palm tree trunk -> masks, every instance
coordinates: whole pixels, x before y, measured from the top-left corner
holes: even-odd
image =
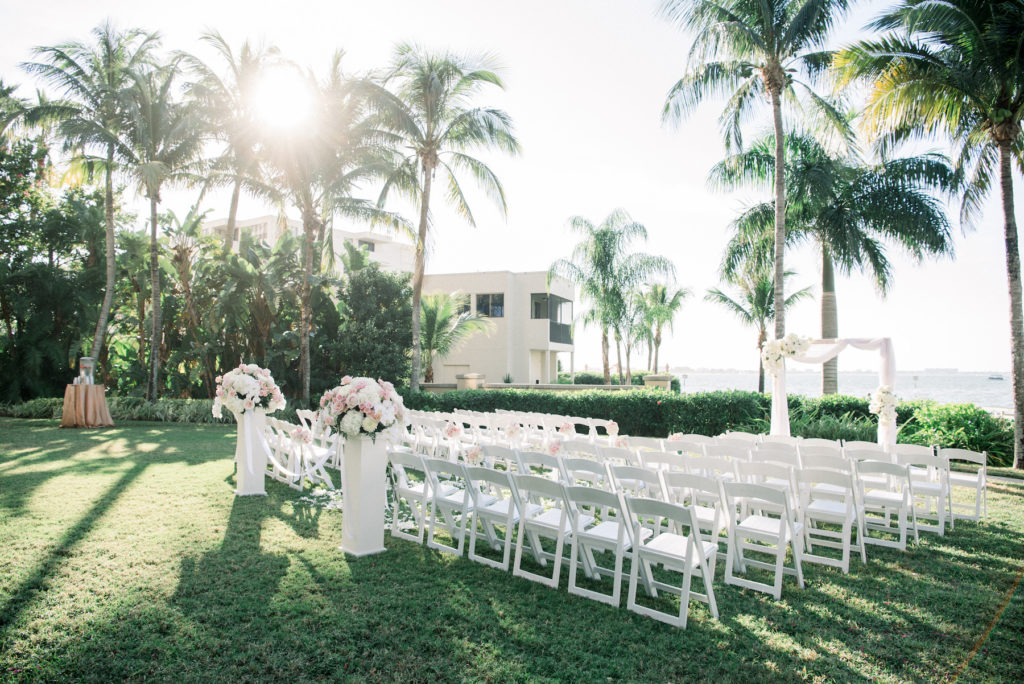
[[[758,392],[763,394],[765,390],[765,375],[763,363],[763,360],[760,353],[767,338],[767,330],[762,326],[759,331],[757,350],[758,349],[759,368],[758,375]]]
[[[654,340],[654,364],[651,370],[656,373],[658,372],[659,363],[660,345],[662,341],[662,333],[660,323],[655,331]]]
[[[609,346],[608,331],[606,327],[602,327],[601,336],[601,345],[603,369],[603,377],[605,386],[611,384],[610,376],[609,353]]]
[[[425,263],[425,244],[428,226],[429,206],[433,169],[424,167],[424,180],[421,198],[420,219],[415,256],[413,282],[412,321],[412,349],[410,389],[413,393],[419,390],[419,383],[421,344],[421,327],[420,323],[422,288]]]
[[[150,197],[151,223],[150,248],[150,270],[152,303],[151,304],[151,328],[149,380],[148,384],[147,397],[149,401],[156,401],[159,397],[159,382],[160,348],[162,327],[161,314],[161,297],[159,277],[159,254],[157,236],[157,229],[158,221],[157,214],[158,200],[154,192]]]
[[[617,358],[618,385],[622,385],[624,382],[622,361],[621,336],[617,330],[615,332],[615,338]]]
[[[828,247],[822,243],[822,286],[821,309],[821,335],[823,339],[835,339],[838,335],[837,301],[835,291],[835,279],[834,264]],[[823,363],[822,372],[822,395],[837,394],[837,357]]]
[[[654,349],[653,348],[653,338],[648,338],[647,342],[648,350],[647,364],[646,367],[647,371],[652,371],[652,365]]]
[[[241,180],[237,178],[234,184],[230,202],[227,224],[225,228],[224,243],[224,248],[226,252],[231,252],[233,245],[237,213],[240,195]]]
[[[302,210],[304,235],[303,246],[303,280],[301,294],[300,333],[300,367],[301,399],[307,407],[310,400],[310,367],[311,291],[313,240],[315,215],[313,209],[307,205]]]
[[[786,205],[785,182],[785,142],[781,108],[781,81],[777,87],[769,87],[772,105],[775,141],[775,223],[774,276],[775,338],[781,340],[785,335],[785,300],[784,287],[785,217]]]
[[[632,344],[625,344],[625,359],[626,363],[625,382],[626,385],[632,385],[631,362],[631,356]]]
[[[1014,402],[1014,468],[1024,469],[1024,313],[1022,313],[1022,289],[1018,237],[1015,216],[1012,182],[1012,141],[1006,140],[999,143],[1000,157],[1000,178],[1005,227],[1005,244],[1010,306],[1011,341],[1013,372],[1012,378]]]
[[[116,267],[113,187],[112,182],[113,146],[108,146],[105,175],[105,235],[106,257],[106,287],[90,353],[97,359],[103,344],[115,289]]]

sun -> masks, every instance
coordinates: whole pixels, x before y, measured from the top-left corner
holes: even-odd
[[[313,96],[302,73],[296,69],[283,67],[271,67],[260,77],[251,94],[250,105],[258,121],[267,128],[276,131],[298,130],[310,121],[312,112]]]

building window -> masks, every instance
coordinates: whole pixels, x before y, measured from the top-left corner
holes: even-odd
[[[548,295],[544,293],[533,293],[531,296],[531,319],[543,319],[548,318]]]
[[[358,248],[365,248],[369,252],[375,252],[375,243],[370,240],[364,240],[360,239],[362,240],[358,240]]]
[[[478,294],[476,297],[476,310],[478,314],[494,318],[504,317],[504,304],[502,292],[495,294]]]

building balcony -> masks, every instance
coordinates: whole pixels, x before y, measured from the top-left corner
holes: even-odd
[[[562,344],[573,344],[571,326],[567,324],[549,321],[549,341]]]

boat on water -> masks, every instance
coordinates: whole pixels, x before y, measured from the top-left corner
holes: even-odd
[[[1005,378],[1001,375],[989,375],[988,378],[990,380],[1002,381]]]

